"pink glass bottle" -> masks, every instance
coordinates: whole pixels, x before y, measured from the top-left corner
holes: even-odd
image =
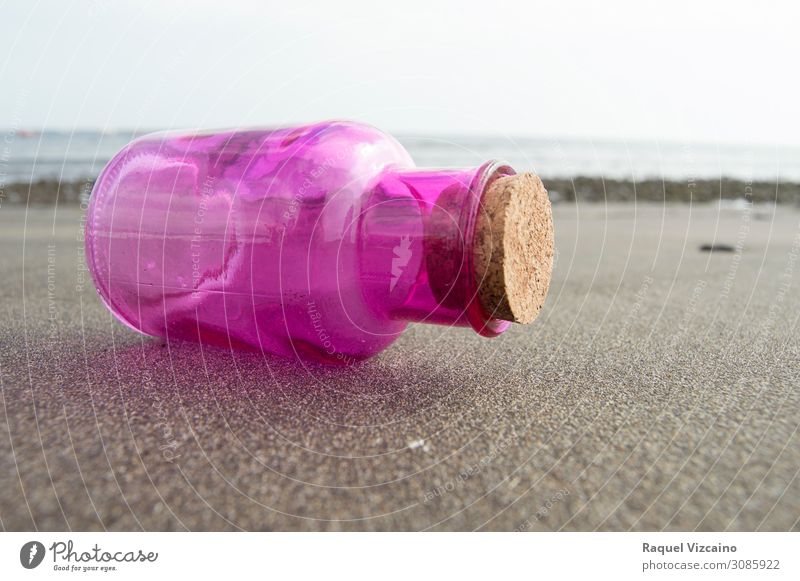
[[[88,212],[85,239],[88,265],[101,298],[118,320],[144,334],[171,339],[190,340],[230,348],[249,348],[286,356],[345,364],[376,354],[395,340],[411,321],[471,327],[483,336],[496,336],[510,325],[485,313],[477,298],[471,247],[481,193],[494,178],[514,173],[511,168],[491,162],[472,169],[417,169],[406,150],[391,136],[363,124],[336,121],[278,130],[236,130],[208,133],[158,133],[137,139],[116,155],[102,172],[94,188]]]

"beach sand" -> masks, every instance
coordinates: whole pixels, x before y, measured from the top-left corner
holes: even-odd
[[[716,205],[562,203],[555,207],[556,261],[550,295],[539,319],[530,327],[515,326],[502,337],[487,341],[469,330],[417,325],[376,359],[345,369],[314,368],[258,355],[201,349],[141,337],[115,321],[101,304],[81,263],[80,210],[75,206],[24,207],[5,204],[0,210],[0,383],[3,387],[0,420],[0,523],[5,530],[421,530],[797,530],[800,513],[800,382],[798,316],[800,309],[800,211],[790,206],[721,209]],[[700,252],[706,243],[729,243],[735,252]]]

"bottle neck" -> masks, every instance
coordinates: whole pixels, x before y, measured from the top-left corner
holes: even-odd
[[[491,162],[477,168],[465,169],[390,169],[381,174],[366,196],[361,216],[360,235],[361,275],[369,302],[390,319],[407,321],[471,327],[483,336],[493,336],[503,332],[510,323],[493,318],[483,311],[478,298],[478,287],[473,262],[473,242],[475,225],[484,189],[496,178],[514,173],[510,167]]]

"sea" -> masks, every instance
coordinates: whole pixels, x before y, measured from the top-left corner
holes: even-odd
[[[534,171],[544,178],[571,178],[579,176],[633,180],[655,179],[688,180],[727,178],[756,181],[800,182],[800,147],[640,141],[540,138],[511,138],[492,136],[472,136],[428,137],[402,135],[397,136],[410,153],[419,167],[464,167],[478,165],[490,159],[505,160],[518,171]],[[113,155],[131,140],[145,132],[123,131],[79,131],[73,132],[8,130],[0,133],[0,179],[6,183],[37,181],[41,179],[76,181],[94,178]]]

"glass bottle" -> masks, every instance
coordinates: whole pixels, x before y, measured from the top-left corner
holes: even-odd
[[[85,238],[88,266],[102,301],[120,321],[136,331],[161,338],[197,341],[227,348],[244,348],[315,361],[346,364],[374,355],[396,340],[410,321],[469,327],[487,338],[502,333],[510,324],[489,312],[480,302],[472,248],[481,195],[494,180],[514,173],[511,168],[492,161],[471,169],[417,169],[406,150],[391,136],[367,125],[334,121],[283,129],[151,134],[133,141],[109,162],[94,186],[88,211]]]

